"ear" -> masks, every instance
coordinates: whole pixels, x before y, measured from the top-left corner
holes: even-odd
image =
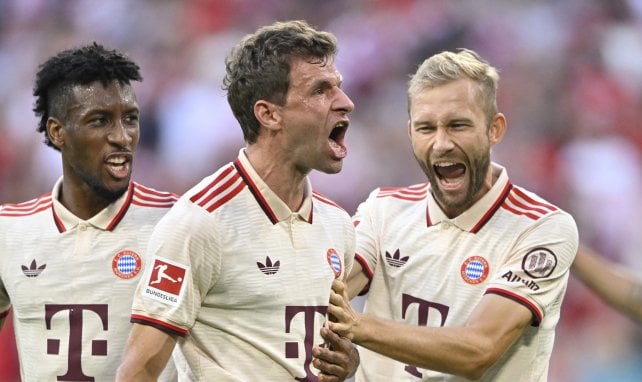
[[[489,137],[491,146],[497,144],[502,140],[506,130],[507,124],[506,117],[501,113],[497,113],[493,118],[489,131]]]
[[[281,112],[281,108],[277,105],[265,100],[258,100],[254,105],[254,113],[260,125],[270,130],[279,130],[281,126],[282,117]]]
[[[64,127],[61,121],[53,117],[49,117],[47,121],[46,127],[46,131],[49,138],[55,147],[57,147],[59,150],[64,143]]]

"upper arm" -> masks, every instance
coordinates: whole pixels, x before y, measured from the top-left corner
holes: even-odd
[[[494,364],[497,359],[521,336],[523,332],[533,321],[533,312],[525,306],[508,298],[494,294],[486,294],[472,312],[467,322],[466,327],[481,336],[482,341],[489,345],[489,349],[492,349],[489,355],[492,359],[490,365]]]
[[[139,324],[134,323],[132,327],[124,353],[122,362],[118,370],[117,381],[155,381],[161,373],[170,358],[176,342],[174,337],[152,326]]]

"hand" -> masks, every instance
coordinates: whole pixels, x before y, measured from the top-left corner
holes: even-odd
[[[330,329],[339,336],[347,339],[357,344],[359,337],[357,331],[359,327],[359,321],[360,315],[354,310],[350,304],[346,286],[342,281],[334,280],[332,285],[332,289],[328,309],[328,316],[332,318],[327,324]]]
[[[319,370],[318,379],[321,382],[340,382],[354,375],[358,366],[360,361],[358,351],[348,339],[339,336],[324,325],[321,329],[321,335],[325,341],[325,345],[314,347],[312,353],[315,358],[312,365]]]

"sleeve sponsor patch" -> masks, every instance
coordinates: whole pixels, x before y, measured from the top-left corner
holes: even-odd
[[[178,306],[182,298],[182,291],[189,268],[183,265],[161,257],[155,257],[149,276],[142,291],[143,295],[169,305]]]
[[[557,257],[552,251],[546,248],[535,248],[527,253],[524,257],[522,263],[522,268],[526,274],[535,279],[549,277],[554,270],[557,264]]]

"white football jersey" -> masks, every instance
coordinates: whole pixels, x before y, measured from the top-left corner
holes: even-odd
[[[576,224],[570,215],[537,196],[510,183],[505,169],[493,163],[495,170],[502,172],[491,190],[469,209],[454,219],[447,218],[434,199],[427,183],[403,188],[380,188],[373,191],[365,202],[360,205],[353,219],[356,226],[357,258],[370,278],[364,311],[375,316],[414,325],[431,326],[463,326],[485,293],[501,295],[527,307],[533,314],[532,324],[485,375],[481,380],[491,382],[546,381],[554,334],[567,284],[569,270],[578,246],[578,234]],[[361,365],[357,373],[357,381],[462,381],[466,379],[404,364],[361,348]]]
[[[12,308],[22,381],[113,381],[131,328],[129,320],[134,291],[146,262],[143,253],[153,227],[179,197],[170,193],[157,191],[132,182],[127,192],[118,200],[89,220],[82,220],[71,213],[58,200],[62,177],[54,187],[53,191],[31,201],[18,204],[5,204],[0,207],[0,312],[6,313]]]
[[[351,270],[354,254],[354,230],[349,214],[328,199],[312,191],[308,180],[303,204],[299,211],[293,213],[260,178],[241,149],[238,159],[206,178],[185,194],[159,223],[150,240],[149,254],[153,256],[153,265],[148,268],[134,299],[132,321],[155,326],[167,332],[184,336],[178,340],[179,350],[174,352],[180,380],[201,381],[258,381],[315,380],[316,372],[311,364],[313,347],[323,342],[319,332],[325,321],[332,280],[342,278]]]

